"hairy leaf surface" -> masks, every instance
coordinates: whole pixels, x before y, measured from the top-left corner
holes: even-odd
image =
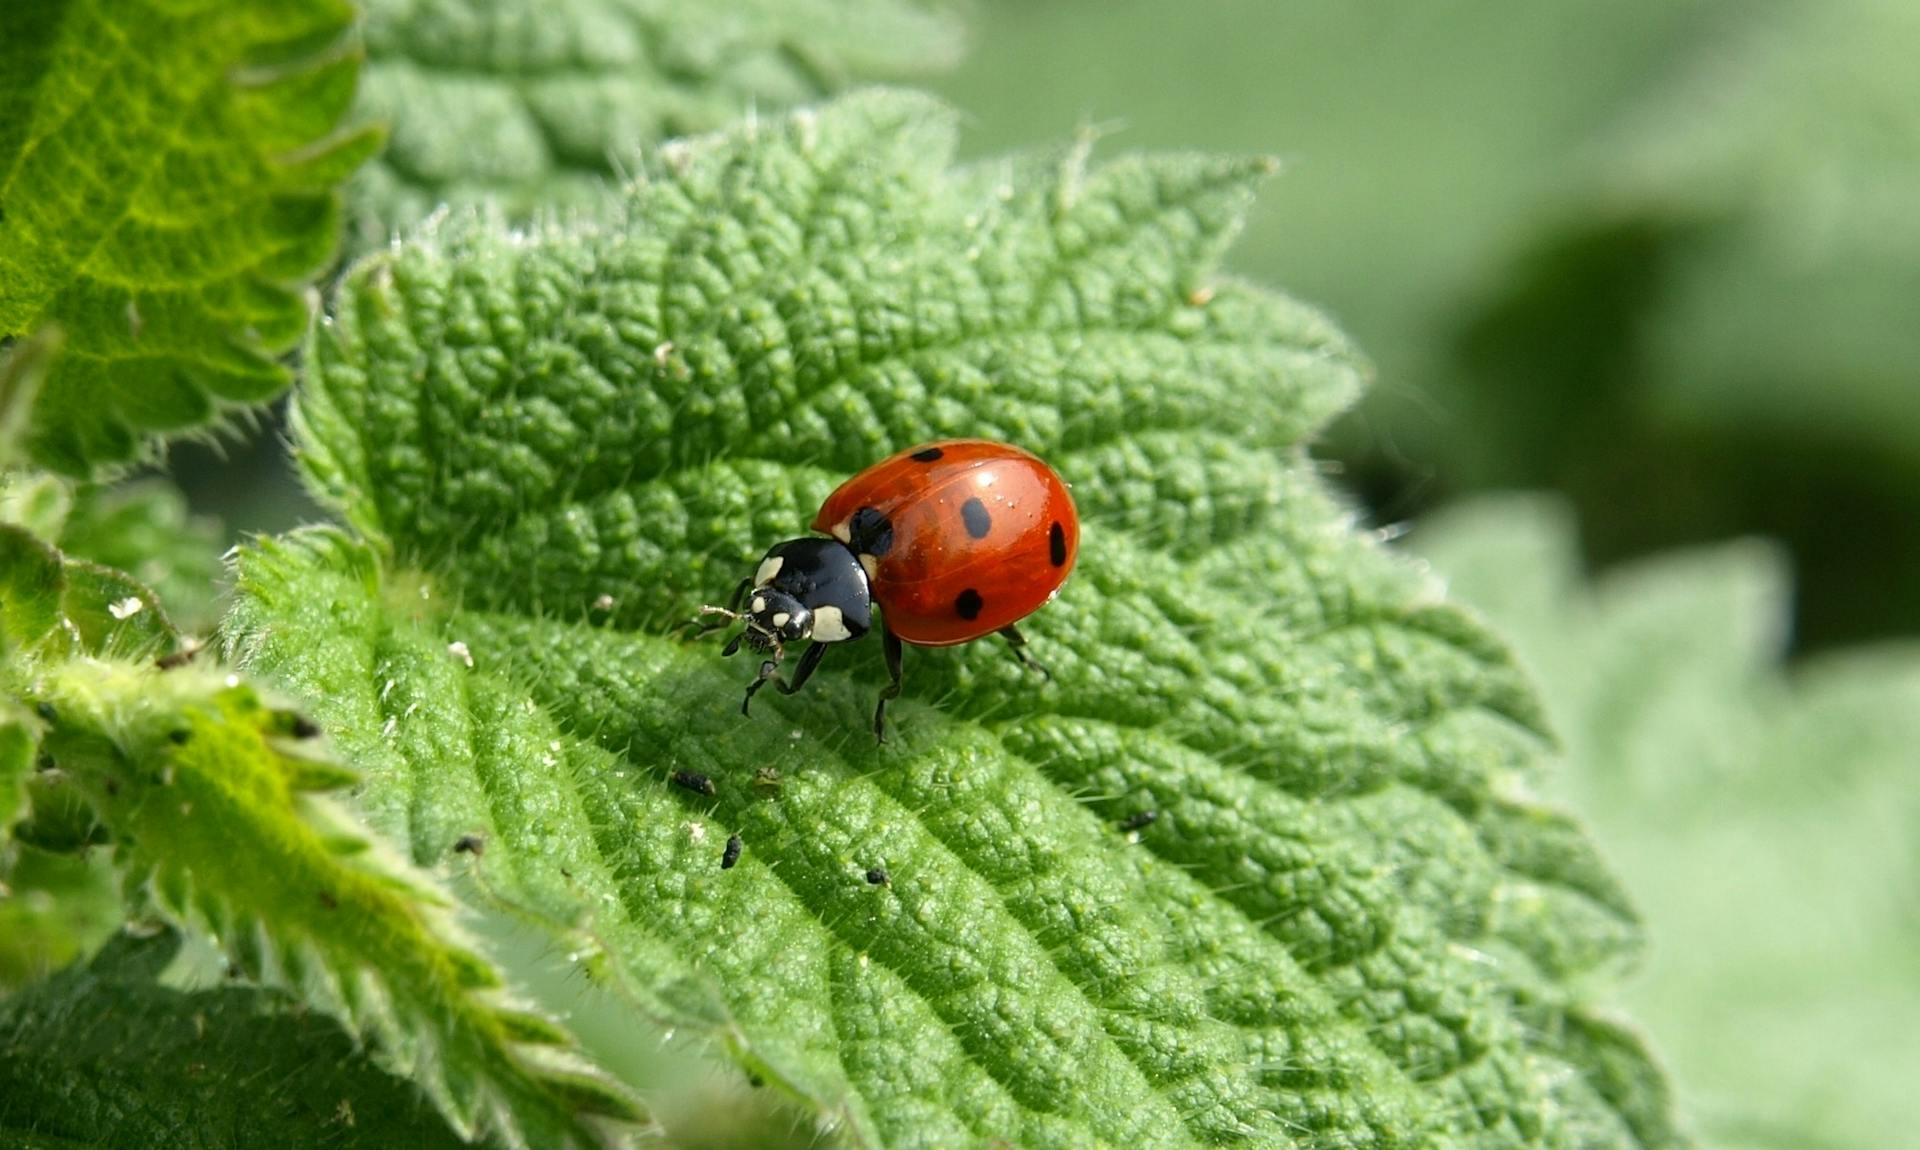
[[[35,463],[73,475],[135,458],[147,433],[184,431],[210,423],[224,405],[258,403],[278,392],[287,380],[277,357],[297,342],[310,313],[300,287],[332,256],[339,231],[335,187],[374,149],[376,133],[336,131],[353,95],[360,57],[345,38],[353,10],[344,0],[30,0],[0,6],[0,337],[22,337],[57,328],[65,340],[34,407],[29,447]]]
[[[309,478],[365,538],[328,529],[265,542],[242,553],[230,652],[312,702],[367,774],[361,807],[424,863],[457,860],[497,899],[565,930],[582,962],[650,1014],[709,1035],[761,1078],[808,1101],[861,1144],[1468,1146],[1670,1144],[1659,1079],[1631,1034],[1587,1012],[1583,988],[1629,961],[1640,943],[1633,913],[1572,822],[1528,797],[1548,745],[1533,696],[1499,644],[1361,534],[1315,478],[1304,440],[1357,392],[1362,364],[1327,320],[1282,296],[1220,276],[1216,265],[1267,163],[1191,156],[1134,157],[1094,166],[1081,150],[951,169],[952,116],[919,97],[870,92],[783,120],[663,149],[618,209],[599,221],[515,232],[486,219],[455,219],[356,268],[315,340],[295,426]],[[730,587],[769,543],[796,533],[837,479],[892,449],[941,434],[1001,436],[1042,452],[1070,479],[1086,521],[1081,569],[1029,629],[1054,678],[1036,681],[994,644],[911,654],[893,743],[876,748],[865,724],[880,677],[876,651],[846,651],[801,697],[758,699],[751,721],[738,715],[744,669],[663,631]],[[707,775],[712,795],[672,783],[674,771]],[[729,834],[746,843],[737,868],[720,866]]]
[[[1568,734],[1573,768],[1564,783],[1641,896],[1660,945],[1626,999],[1663,1036],[1679,1084],[1713,1145],[1727,1147],[1814,1146],[1851,1150],[1899,1144],[1911,1129],[1911,1084],[1920,1078],[1920,994],[1911,975],[1920,958],[1911,910],[1920,899],[1920,865],[1910,845],[1920,808],[1913,784],[1914,748],[1920,745],[1920,652],[1909,646],[1842,651],[1785,671],[1778,665],[1790,618],[1787,572],[1777,552],[1752,542],[1662,556],[1589,583],[1581,580],[1571,518],[1560,504],[1530,497],[1466,503],[1421,534],[1421,546],[1466,600],[1492,613],[1539,672],[1557,725]]]
[[[184,993],[156,981],[178,947],[178,936],[163,931],[148,939],[122,934],[88,965],[65,971],[0,1004],[0,1133],[12,1147],[88,1146],[108,1150],[241,1150],[270,1145],[449,1150],[464,1145],[402,1081],[379,1070],[329,1018],[303,1011],[291,995],[232,986]]]
[[[184,929],[208,931],[243,974],[284,988],[371,1042],[383,1066],[412,1078],[462,1137],[488,1135],[509,1146],[588,1146],[618,1140],[640,1115],[634,1100],[579,1054],[559,1024],[513,1000],[496,969],[451,920],[451,899],[429,877],[394,859],[324,796],[356,778],[316,744],[310,719],[271,704],[249,683],[204,659],[166,667],[179,639],[150,591],[120,572],[63,556],[18,526],[0,525],[0,591],[10,646],[0,670],[0,702],[14,709],[0,769],[17,777],[24,758],[37,760],[26,791],[33,817],[12,830],[28,846],[72,854],[93,843],[110,843],[125,897]],[[19,790],[4,785],[11,799],[0,828],[15,822]],[[20,732],[37,741],[38,756],[20,754]],[[29,925],[59,928],[61,923],[29,914]]]
[[[364,7],[368,60],[358,114],[391,126],[390,147],[354,182],[355,229],[364,247],[384,243],[390,231],[415,223],[440,203],[470,206],[490,198],[517,216],[593,201],[618,174],[619,159],[669,136],[713,129],[745,115],[820,97],[853,77],[892,78],[950,63],[960,44],[959,24],[942,0],[456,0],[429,4],[411,0],[370,0]]]

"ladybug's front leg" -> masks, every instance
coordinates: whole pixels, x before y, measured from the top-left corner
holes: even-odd
[[[884,661],[891,681],[881,692],[874,715],[874,732],[878,743],[885,743],[885,711],[887,703],[901,694],[903,674],[903,656],[901,640],[890,630],[883,625],[882,632]]]
[[[780,678],[777,673],[777,663],[773,660],[764,660],[760,665],[758,677],[748,686],[742,706],[742,715],[748,715],[751,699],[760,688],[770,681],[784,694],[792,694],[798,691],[811,676],[823,658],[828,644],[814,641],[801,656],[790,681]]]

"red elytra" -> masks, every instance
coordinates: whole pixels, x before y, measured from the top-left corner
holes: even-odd
[[[990,635],[1022,620],[1054,597],[1074,567],[1080,538],[1077,514],[1066,484],[1048,464],[1023,449],[990,440],[961,439],[936,442],[902,451],[856,474],[827,498],[811,527],[853,547],[867,568],[885,627],[906,643],[931,647],[954,645]],[[889,528],[881,539],[872,531],[856,532],[855,516],[875,512]]]

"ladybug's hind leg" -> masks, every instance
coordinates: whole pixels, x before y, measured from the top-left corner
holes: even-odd
[[[755,693],[768,682],[772,682],[783,694],[792,694],[798,691],[811,676],[821,661],[829,644],[813,642],[804,653],[795,668],[791,680],[781,678],[777,672],[777,663],[773,660],[764,660],[760,666],[758,676],[747,688],[742,707],[742,715],[748,715],[751,700]]]
[[[884,662],[889,675],[890,682],[881,692],[875,709],[873,727],[877,742],[885,743],[885,711],[888,702],[901,694],[903,675],[903,654],[901,641],[890,629],[883,626],[882,633]]]
[[[998,633],[1006,638],[1013,653],[1023,667],[1039,673],[1048,680],[1052,679],[1051,671],[1043,664],[1031,656],[1027,650],[1027,641],[1014,624],[999,629]]]

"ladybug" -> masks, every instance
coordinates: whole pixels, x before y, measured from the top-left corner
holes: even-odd
[[[878,624],[890,683],[881,691],[873,721],[875,737],[885,742],[885,705],[901,693],[903,644],[941,648],[1000,633],[1024,666],[1046,673],[1027,653],[1017,623],[1054,598],[1076,561],[1080,526],[1067,485],[1049,465],[1022,449],[985,439],[935,441],[900,452],[854,475],[828,497],[810,527],[823,535],[780,542],[766,553],[753,576],[740,582],[727,607],[703,606],[700,614],[745,623],[721,653],[730,657],[744,645],[766,654],[740,708],[747,715],[753,695],[770,681],[785,695],[799,691],[833,645],[862,638]],[[786,645],[811,640],[788,679],[778,673]]]

